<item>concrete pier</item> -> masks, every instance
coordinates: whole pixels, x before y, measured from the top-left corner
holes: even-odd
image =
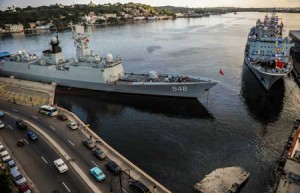
[[[46,84],[12,78],[8,78],[0,77],[0,100],[2,100],[25,106],[36,106],[38,107],[43,104],[53,104],[54,100],[56,84]]]
[[[296,121],[290,136],[288,140],[277,167],[276,174],[275,188],[274,192],[279,193],[296,193],[300,192],[300,120]]]
[[[195,184],[194,189],[202,193],[231,193],[238,192],[240,188],[247,180],[250,174],[250,173],[243,169],[243,168],[234,166],[236,167],[232,167],[220,168],[215,170],[208,175],[201,181]]]

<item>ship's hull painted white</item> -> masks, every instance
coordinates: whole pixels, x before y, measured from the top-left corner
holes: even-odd
[[[245,63],[257,78],[259,81],[267,91],[271,89],[272,85],[278,80],[281,78],[283,78],[284,75],[280,74],[269,74],[260,72],[259,70],[255,68],[247,58],[246,56],[245,58]]]
[[[137,94],[148,95],[165,96],[174,97],[197,98],[217,84],[217,82],[181,82],[159,83],[155,82],[151,83],[124,84],[105,83],[98,81],[98,74],[97,69],[87,69],[71,68],[68,70],[56,70],[54,66],[47,66],[33,65],[27,66],[26,64],[13,62],[5,63],[4,69],[0,70],[0,75],[5,76],[12,76],[19,79],[22,79],[47,83],[51,83],[54,82],[61,86],[78,88],[110,92],[122,93]],[[17,69],[16,65],[20,65]]]

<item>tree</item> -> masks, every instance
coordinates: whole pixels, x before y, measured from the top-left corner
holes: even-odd
[[[8,176],[7,176],[4,174],[0,174],[0,187],[1,193],[12,193],[12,189],[11,189],[9,181]]]

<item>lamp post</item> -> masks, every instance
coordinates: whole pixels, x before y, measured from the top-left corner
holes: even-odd
[[[130,173],[130,169],[125,169],[123,170],[124,171],[118,174],[120,175],[116,176],[115,176],[111,178],[110,183],[110,192],[114,192],[113,191],[112,187],[114,179],[118,179],[116,178],[119,177],[120,187],[120,192],[123,193],[122,178],[122,176],[123,172],[129,177],[130,180],[131,178]],[[128,173],[124,172],[127,171],[128,171]]]

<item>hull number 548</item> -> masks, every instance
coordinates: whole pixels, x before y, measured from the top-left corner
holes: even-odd
[[[172,86],[172,91],[175,92],[187,92],[188,89],[187,86]]]

